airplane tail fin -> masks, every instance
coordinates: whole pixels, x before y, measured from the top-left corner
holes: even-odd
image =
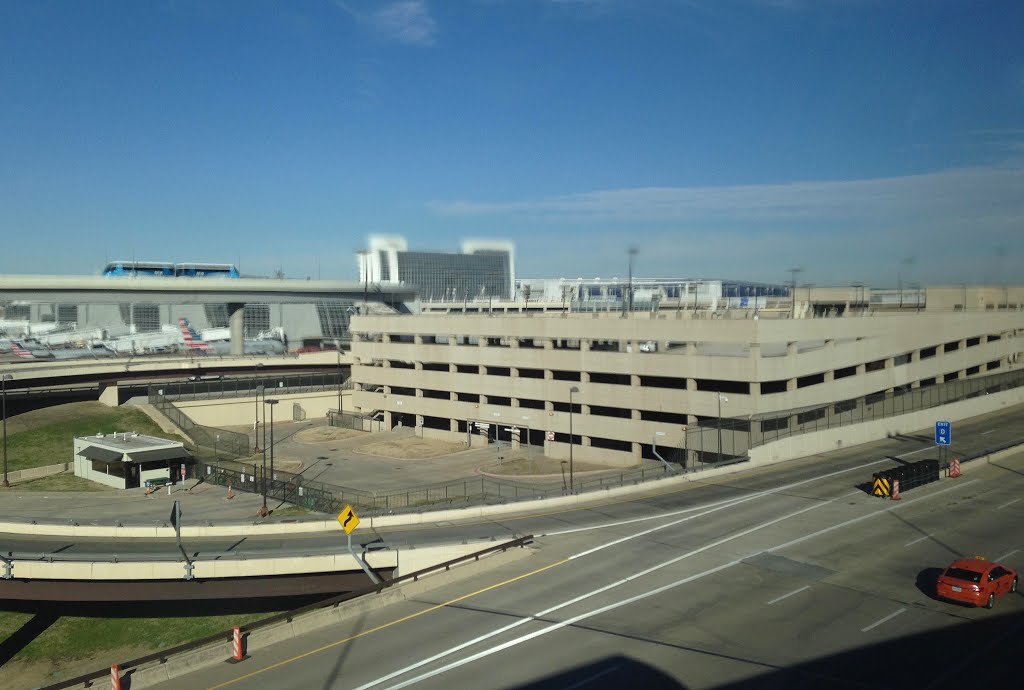
[[[11,341],[11,349],[12,353],[19,357],[24,358],[35,358],[29,351],[24,348],[20,342],[15,341]]]
[[[185,317],[179,317],[179,326],[185,345],[189,349],[204,352],[213,352],[212,346],[208,343],[202,340]]]

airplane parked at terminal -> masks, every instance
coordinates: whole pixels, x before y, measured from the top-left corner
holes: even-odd
[[[9,351],[19,358],[37,360],[56,360],[108,358],[116,356],[116,353],[102,345],[92,345],[84,347],[50,348],[38,342],[33,342],[13,340],[9,341]]]
[[[179,327],[187,350],[205,353],[224,354],[231,354],[231,342],[227,329],[211,329],[221,338],[216,340],[206,339],[198,334],[186,318],[182,317],[179,320]],[[274,338],[259,338],[255,339],[245,339],[243,350],[244,354],[282,354],[286,351],[284,343]]]

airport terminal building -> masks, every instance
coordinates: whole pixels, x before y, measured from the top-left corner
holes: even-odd
[[[681,447],[695,428],[701,429],[702,454],[739,455],[765,435],[786,426],[817,424],[845,414],[875,415],[875,406],[924,404],[972,381],[1017,380],[1024,350],[1024,289],[937,288],[928,299],[931,309],[844,309],[841,316],[813,318],[817,309],[780,304],[777,309],[720,311],[672,309],[627,313],[551,311],[537,313],[497,310],[484,313],[430,313],[408,316],[356,316],[352,323],[354,402],[361,413],[384,420],[384,427],[409,426],[423,434],[478,444],[481,437],[538,447],[551,457],[567,457],[571,432],[577,458],[624,467],[652,455],[652,446]],[[729,420],[729,439],[702,430],[720,428],[722,418]],[[852,289],[827,298],[848,306]]]

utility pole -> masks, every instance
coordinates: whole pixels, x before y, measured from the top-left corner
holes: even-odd
[[[638,252],[637,247],[631,246],[628,250],[628,254],[629,258],[628,263],[628,310],[630,313],[630,318],[632,317],[633,305],[633,287],[632,276],[634,259]]]
[[[803,271],[803,269],[798,267],[787,269],[787,270],[791,275],[790,288],[791,304],[791,318],[795,319],[796,309],[796,297],[797,275]]]

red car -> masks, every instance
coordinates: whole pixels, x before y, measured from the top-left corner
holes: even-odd
[[[1013,569],[978,556],[974,558],[966,558],[955,560],[937,579],[937,595],[944,599],[985,607],[991,609],[996,597],[1009,593],[1016,592],[1018,583],[1017,572]]]

